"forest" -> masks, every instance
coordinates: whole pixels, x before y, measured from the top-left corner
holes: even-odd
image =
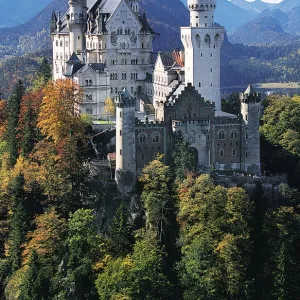
[[[159,155],[143,169],[134,193],[130,196],[117,193],[113,180],[91,176],[88,159],[90,155],[88,142],[91,129],[89,118],[76,114],[76,107],[82,100],[82,90],[75,84],[67,80],[52,81],[50,67],[44,59],[38,66],[38,73],[25,90],[22,80],[17,81],[8,99],[0,101],[0,299],[40,300],[45,299],[123,299],[182,299],[189,300],[204,299],[300,299],[300,197],[299,164],[300,130],[300,97],[271,96],[264,100],[265,112],[261,123],[263,168],[265,172],[287,174],[287,180],[276,187],[274,199],[266,197],[260,180],[255,181],[255,189],[250,193],[242,186],[230,187],[219,185],[214,175],[200,175],[194,168],[194,158],[188,143],[181,135],[177,136],[172,165],[168,166],[163,163],[163,158]],[[227,111],[236,110],[237,100],[234,96],[223,101]]]

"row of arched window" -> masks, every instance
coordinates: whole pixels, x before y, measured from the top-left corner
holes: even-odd
[[[89,80],[85,80],[85,86],[92,86],[93,84],[92,80],[90,78]]]
[[[218,139],[221,140],[225,140],[226,134],[225,130],[221,130],[219,131],[218,132]],[[230,138],[233,139],[237,139],[238,137],[238,131],[236,130],[232,130],[230,133]]]
[[[142,133],[138,135],[138,141],[140,144],[144,144],[148,142],[148,135],[146,133]],[[151,135],[151,139],[152,143],[159,143],[160,141],[160,134],[156,132],[152,134]]]

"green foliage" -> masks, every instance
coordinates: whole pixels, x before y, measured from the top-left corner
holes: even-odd
[[[13,166],[16,162],[18,154],[17,135],[18,120],[19,118],[21,100],[24,94],[24,88],[23,83],[19,80],[14,89],[12,94],[8,100],[7,108],[8,110],[8,119],[6,132],[6,136],[7,146],[9,154],[9,160],[10,166]]]
[[[163,271],[163,259],[164,255],[160,249],[156,236],[150,232],[141,232],[137,238],[136,244],[134,245],[133,254],[123,258],[111,259],[107,264],[102,273],[100,273],[96,282],[99,299],[142,299],[166,299],[171,296],[171,287]]]
[[[190,144],[183,136],[181,132],[180,132],[176,134],[175,139],[175,149],[173,153],[174,166],[176,178],[179,182],[185,179],[187,173],[196,171],[195,167],[196,169],[197,164],[195,160],[196,160],[195,153],[191,147],[190,149]]]
[[[28,217],[25,209],[26,193],[24,190],[24,176],[21,174],[16,177],[16,178],[11,189],[12,205],[11,209],[10,226],[10,231],[8,243],[9,247],[9,260],[12,272],[18,270],[21,266],[21,258],[22,246],[26,239],[26,235],[28,228]]]
[[[264,225],[264,234],[267,241],[268,251],[265,268],[266,280],[269,284],[267,290],[274,299],[281,299],[279,300],[297,298],[300,292],[299,284],[298,284],[300,277],[300,260],[298,255],[300,238],[300,216],[294,212],[293,208],[283,207],[267,214]]]
[[[108,240],[109,251],[112,255],[116,257],[125,256],[130,253],[134,239],[131,231],[131,227],[129,219],[129,213],[127,208],[123,202],[122,202],[117,209],[114,217],[111,223],[109,230],[109,242]]]
[[[167,215],[169,206],[172,199],[169,186],[171,178],[170,170],[168,166],[164,165],[162,161],[163,157],[159,156],[147,165],[143,170],[140,180],[144,185],[143,190],[141,197],[146,211],[147,225],[148,228],[156,232],[157,236],[162,240],[162,236],[164,232],[165,227],[168,221]]]
[[[212,179],[208,176],[203,175],[195,179],[190,177],[180,186],[179,220],[182,225],[181,230],[182,258],[178,265],[178,270],[182,285],[185,289],[184,299],[247,299],[249,279],[247,274],[250,263],[252,244],[250,237],[250,225],[252,210],[249,200],[244,191],[239,188],[227,189],[213,184]]]
[[[300,98],[296,96],[294,98],[274,96],[269,98],[269,105],[266,109],[263,118],[263,124],[261,128],[261,133],[266,137],[268,141],[275,145],[282,146],[286,150],[292,154],[299,155],[300,151],[300,130],[299,132],[300,124]]]

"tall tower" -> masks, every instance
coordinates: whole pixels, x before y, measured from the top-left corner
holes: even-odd
[[[130,7],[131,7],[134,12],[139,13],[139,4],[140,0],[127,0],[128,3]]]
[[[68,20],[68,24],[70,33],[70,53],[71,55],[74,51],[77,55],[81,55],[83,50],[85,49],[85,39],[84,32],[87,20],[87,5],[86,0],[69,0],[69,15],[67,16]]]
[[[135,133],[135,107],[136,103],[135,99],[131,96],[125,87],[124,91],[120,92],[116,99],[117,108],[116,109],[116,174],[115,178],[119,188],[121,192],[127,193],[131,191],[136,182],[136,156]]]
[[[186,83],[192,83],[202,96],[207,100],[215,102],[216,109],[221,110],[220,76],[220,49],[224,39],[224,28],[215,26],[214,17],[214,12],[216,8],[216,0],[188,0],[188,7],[190,11],[190,27],[181,27],[181,39],[185,49],[185,79]]]
[[[241,109],[241,113],[243,120],[244,126],[243,124],[242,149],[242,155],[241,157],[242,169],[248,173],[255,174],[261,174],[260,151],[260,136],[259,131],[261,111],[261,94],[254,91],[253,87],[249,85],[245,92],[240,94]]]

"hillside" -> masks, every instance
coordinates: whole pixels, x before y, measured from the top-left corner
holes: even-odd
[[[300,4],[299,0],[284,0],[275,7],[285,12],[287,12],[300,5]]]
[[[36,1],[32,0],[0,0],[0,27],[4,27],[15,26],[19,24],[23,23],[27,21],[33,17],[52,1],[50,0],[40,0]]]
[[[270,16],[263,16],[253,20],[248,23],[243,25],[235,31],[230,37],[231,42],[236,43],[240,43],[246,45],[270,45],[274,44],[278,45],[287,43],[291,43],[295,41],[295,37],[285,32],[279,23],[276,19]]]

